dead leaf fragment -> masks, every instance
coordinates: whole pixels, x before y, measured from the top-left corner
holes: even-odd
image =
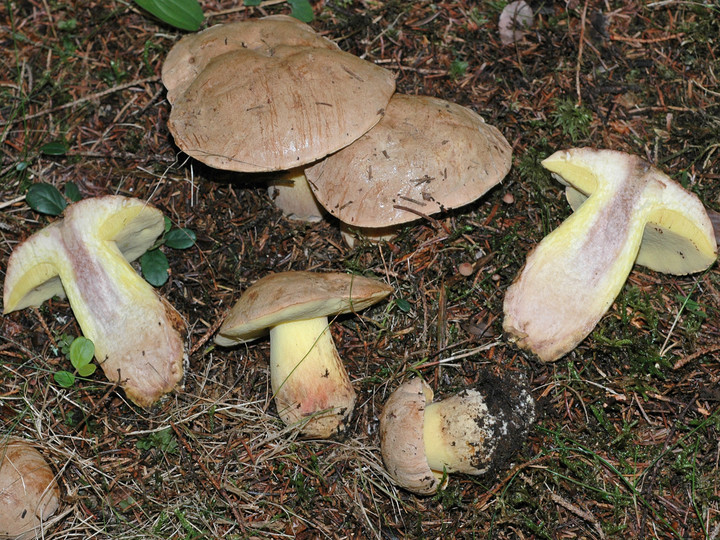
[[[523,0],[517,0],[506,5],[501,14],[499,20],[498,25],[501,41],[504,45],[508,45],[521,39],[533,21],[533,12],[529,5]]]

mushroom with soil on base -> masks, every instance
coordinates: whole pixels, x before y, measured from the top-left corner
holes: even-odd
[[[183,336],[185,325],[179,314],[128,264],[149,249],[164,230],[164,219],[161,212],[144,201],[120,196],[106,196],[79,201],[67,207],[63,219],[54,222],[16,247],[9,259],[4,286],[4,313],[37,306],[54,296],[67,297],[84,336],[94,342],[96,359],[110,381],[119,382],[129,399],[140,406],[147,407],[175,388],[182,378],[185,350]]]
[[[573,349],[590,333],[618,295],[635,263],[656,271],[681,275],[703,271],[716,261],[717,246],[711,221],[700,200],[653,166],[638,157],[617,151],[577,148],[557,152],[541,163],[566,187],[566,195],[575,212],[538,244],[530,254],[522,271],[507,291],[504,303],[504,328],[521,347],[529,349],[543,361],[555,361]]]
[[[330,334],[328,316],[359,311],[381,300],[393,291],[390,286],[376,280],[342,273],[319,273],[299,271],[291,271],[269,275],[259,280],[246,290],[233,307],[214,340],[221,346],[229,346],[254,340],[270,332],[270,379],[278,413],[285,424],[290,425],[304,422],[300,432],[307,437],[326,438],[342,430],[354,407],[356,395]]]
[[[213,28],[180,41],[166,59],[163,75],[172,107],[168,125],[178,147],[192,157],[214,168],[247,173],[285,171],[309,164],[345,146],[359,137],[379,121],[395,88],[395,76],[386,69],[342,51],[332,42],[318,35],[307,25],[269,18]],[[316,204],[309,190],[298,190],[294,197],[307,199],[306,205]],[[188,68],[182,59],[190,57],[201,67]],[[281,23],[285,26],[282,33],[264,29]],[[281,183],[283,189],[292,189],[293,183]],[[284,213],[302,217],[297,213],[283,208]],[[310,215],[320,215],[322,210],[318,209]]]
[[[499,130],[489,125],[477,114],[468,108],[436,98],[395,94],[390,100],[383,117],[376,125],[356,141],[305,170],[305,175],[319,203],[340,221],[345,240],[352,246],[351,231],[356,230],[373,242],[393,236],[402,224],[473,202],[502,180],[510,169],[512,149]]]
[[[429,495],[445,487],[441,482],[446,474],[457,472],[473,475],[481,475],[498,466],[522,444],[535,417],[535,402],[527,390],[518,386],[497,391],[492,388],[497,381],[491,380],[485,388],[467,389],[438,402],[433,402],[433,391],[422,379],[414,378],[399,386],[388,399],[380,416],[380,440],[382,456],[388,473],[399,485],[416,494]]]
[[[59,505],[60,491],[53,472],[40,452],[33,447],[31,443],[18,439],[11,438],[0,443],[0,538],[10,538],[16,540],[26,540],[37,537],[42,537],[43,525],[56,511]]]

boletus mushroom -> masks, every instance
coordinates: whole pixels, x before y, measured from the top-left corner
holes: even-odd
[[[305,174],[319,203],[341,222],[343,232],[359,231],[370,241],[391,237],[402,224],[473,202],[502,180],[511,167],[511,147],[498,129],[486,123],[478,114],[466,107],[433,97],[395,94],[391,99],[381,120],[357,140],[306,169]],[[352,234],[344,234],[345,240],[352,245]]]
[[[504,302],[504,329],[523,348],[529,349],[543,361],[555,361],[576,347],[593,329],[618,295],[635,263],[656,271],[680,275],[703,271],[716,261],[717,246],[711,221],[701,201],[662,172],[639,157],[618,151],[576,148],[556,152],[541,163],[566,187],[566,195],[575,212],[539,243],[528,256],[524,268],[508,290]]]
[[[234,305],[218,332],[215,341],[219,346],[229,346],[254,340],[270,332],[270,372],[271,384],[279,417],[288,425],[301,423],[301,434],[313,438],[327,438],[345,428],[344,423],[354,408],[356,394],[330,334],[328,316],[362,310],[387,296],[393,290],[388,285],[373,279],[341,273],[319,273],[300,271],[290,271],[265,276],[248,288]]]
[[[214,168],[245,173],[286,171],[307,165],[345,146],[359,137],[379,121],[395,88],[395,77],[390,71],[339,49],[332,41],[314,33],[311,27],[285,17],[260,19],[211,28],[194,36],[183,38],[170,52],[163,68],[163,78],[172,107],[168,125],[178,147],[192,157]],[[294,185],[303,185],[304,176],[299,175],[290,182],[279,182],[277,190],[292,190]],[[308,199],[304,205],[316,204],[308,188],[293,193],[292,197]],[[302,218],[298,212],[280,207],[286,214]],[[282,196],[275,204],[283,204]]]
[[[522,444],[535,417],[535,401],[527,390],[519,386],[498,385],[494,378],[484,385],[464,390],[440,401],[433,402],[433,391],[421,378],[414,378],[402,384],[390,395],[380,415],[380,440],[382,457],[388,472],[398,485],[416,494],[429,495],[446,486],[441,482],[448,473],[458,472],[473,475],[485,474],[493,467],[500,467]]]
[[[42,532],[43,525],[56,511],[59,506],[60,491],[53,472],[40,452],[28,442],[18,439],[11,438],[0,443],[0,538],[9,538],[15,540],[25,540],[37,537],[43,537]]]
[[[14,249],[9,260],[4,285],[4,313],[37,306],[54,296],[66,297],[85,337],[94,342],[96,359],[110,381],[119,382],[129,399],[140,406],[150,406],[162,396],[174,389],[183,376],[184,342],[182,335],[185,325],[179,313],[152,288],[129,264],[151,247],[164,229],[164,219],[161,212],[144,201],[120,196],[105,196],[83,200],[67,206],[63,219],[56,221],[30,237]]]

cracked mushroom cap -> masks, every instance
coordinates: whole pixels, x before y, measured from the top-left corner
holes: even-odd
[[[12,439],[6,444],[0,445],[0,537],[21,540],[29,539],[41,535],[42,524],[54,514],[59,506],[60,492],[54,474],[41,454],[30,443],[17,439]]]
[[[325,48],[278,45],[269,53],[263,50],[243,49],[233,50],[211,59],[183,93],[175,99],[168,123],[177,145],[187,154],[212,167],[240,172],[264,172],[285,170],[308,164],[351,143],[379,121],[395,88],[395,79],[391,72],[348,53]]]
[[[258,49],[271,56],[274,47],[281,45],[324,48],[334,50],[340,50],[336,43],[316,33],[313,28],[293,17],[285,15],[272,15],[263,18],[217,25],[197,33],[185,35],[174,45],[168,54],[162,68],[162,80],[167,90],[167,100],[172,103],[183,93],[194,79],[207,65],[210,60],[227,52],[240,49]]]
[[[303,271],[290,271],[265,276],[248,288],[233,307],[221,327],[215,340],[218,345],[225,346],[248,342],[267,334],[269,328],[285,322],[310,319],[362,310],[386,297],[393,290],[390,286],[376,280],[344,273],[318,273]]]
[[[503,179],[511,167],[511,148],[499,130],[489,125],[477,114],[468,108],[433,97],[394,94],[381,121],[355,142],[307,169],[305,173],[316,197],[329,213],[351,227],[380,228],[404,223],[448,209],[459,207],[474,201]]]

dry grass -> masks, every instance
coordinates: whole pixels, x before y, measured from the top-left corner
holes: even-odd
[[[285,221],[253,179],[211,170],[179,154],[166,127],[169,108],[158,76],[163,58],[179,35],[120,1],[73,3],[4,0],[0,6],[0,151],[0,269],[16,244],[51,220],[30,210],[22,198],[31,182],[77,183],[85,197],[115,192],[151,200],[176,224],[197,231],[197,246],[186,252],[166,250],[173,275],[160,291],[184,314],[190,326],[190,357],[184,388],[148,412],[131,405],[98,374],[66,391],[55,384],[52,373],[69,365],[54,343],[63,334],[80,334],[67,302],[55,299],[39,308],[5,315],[0,323],[0,421],[4,432],[35,440],[56,469],[63,493],[62,513],[46,528],[45,538],[611,538],[718,538],[720,531],[720,276],[715,266],[699,276],[673,277],[636,268],[606,317],[577,350],[553,365],[544,365],[507,343],[501,331],[502,297],[532,247],[570,213],[559,187],[537,163],[558,148],[587,145],[622,149],[653,161],[699,195],[708,208],[720,209],[720,83],[720,11],[709,1],[534,3],[535,25],[523,40],[506,48],[500,45],[495,23],[504,2],[330,2],[316,4],[315,26],[345,49],[396,72],[400,92],[436,95],[474,108],[503,132],[514,148],[514,167],[501,186],[467,209],[409,227],[391,244],[345,248],[334,223],[304,225]],[[269,397],[267,342],[230,350],[213,349],[208,332],[246,286],[267,273],[290,269],[349,270],[388,281],[396,291],[392,299],[357,316],[335,320],[332,331],[359,394],[357,410],[344,440],[302,441],[279,421]],[[477,382],[484,372],[524,375],[541,405],[542,415],[510,467],[480,478],[452,476],[447,490],[431,498],[415,497],[395,487],[380,466],[376,418],[389,393],[405,378],[420,372],[441,395]],[[209,24],[287,10],[283,3],[243,11],[235,1],[203,1]],[[65,156],[43,155],[42,145],[61,139],[69,144]],[[469,278],[457,272],[463,262],[476,263]]]

